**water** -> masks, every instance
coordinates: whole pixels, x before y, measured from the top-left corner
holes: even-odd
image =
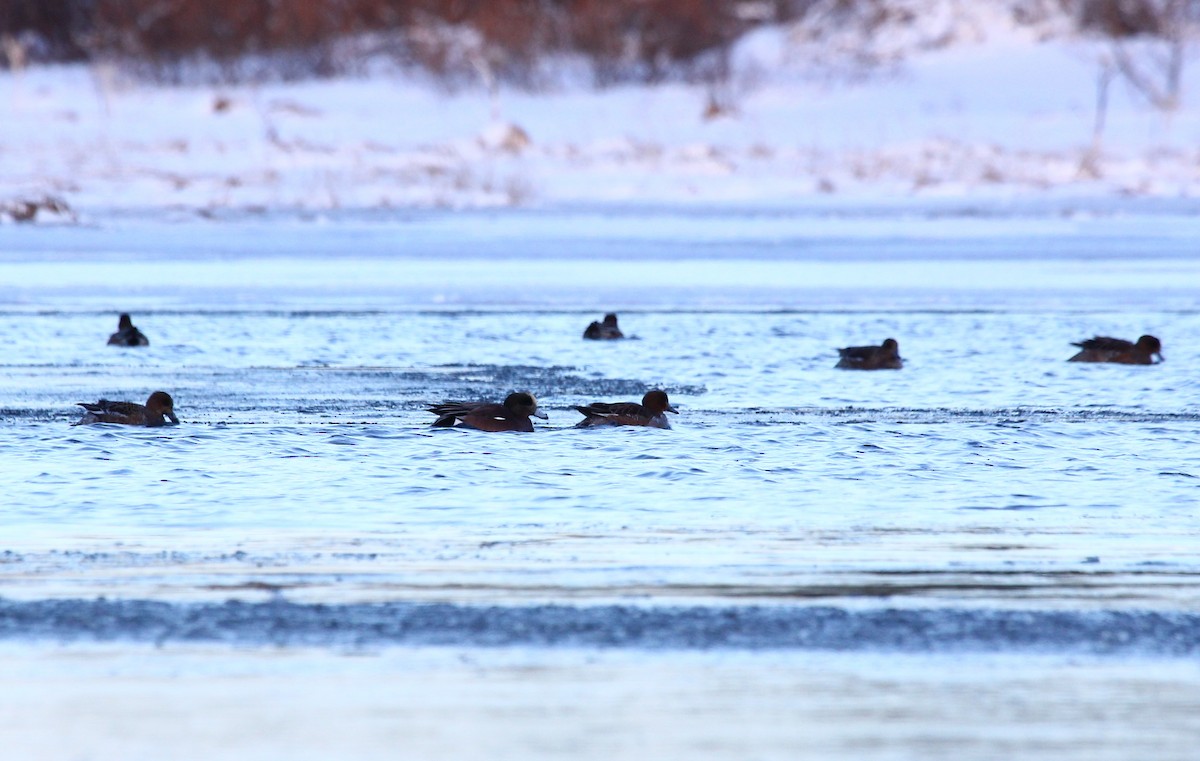
[[[1200,445],[1200,266],[1194,210],[1093,207],[1080,209],[625,210],[222,219],[219,223],[121,218],[79,229],[0,228],[0,341],[10,349],[0,367],[0,459],[4,469],[1,633],[14,641],[222,642],[299,647],[521,646],[543,667],[555,648],[848,651],[864,653],[856,668],[876,669],[878,654],[992,653],[1028,667],[1028,653],[1132,658],[1193,656],[1198,646]],[[425,405],[447,399],[497,399],[516,389],[534,392],[551,418],[530,435],[430,429]],[[575,430],[575,404],[638,399],[649,387],[664,387],[680,410],[672,429]],[[155,388],[170,391],[183,424],[168,429],[74,426],[77,402],[106,397],[141,401]],[[1099,333],[1133,339],[1144,332],[1161,337],[1167,362],[1153,368],[1067,364],[1072,342]],[[836,347],[878,341],[897,337],[907,366],[897,373],[836,371]],[[627,342],[583,342],[581,330],[605,311],[619,310]],[[152,340],[145,350],[103,346],[123,310]],[[440,622],[431,636],[380,632],[379,614]],[[646,668],[674,668],[679,656],[647,656]],[[321,610],[341,627],[306,623]]]

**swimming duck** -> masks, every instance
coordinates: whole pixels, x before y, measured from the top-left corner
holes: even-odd
[[[127,347],[148,346],[149,342],[147,337],[136,327],[132,323],[130,315],[123,312],[119,317],[118,331],[112,334],[106,344]]]
[[[156,427],[165,425],[168,418],[173,424],[178,424],[179,420],[174,413],[172,396],[162,391],[155,391],[148,398],[145,405],[130,402],[112,401],[102,399],[95,403],[78,403],[87,411],[75,425],[98,423],[113,423],[139,426]]]
[[[1072,362],[1112,363],[1147,365],[1154,364],[1153,358],[1157,357],[1159,362],[1163,361],[1162,344],[1158,338],[1148,335],[1141,335],[1135,344],[1126,340],[1100,336],[1071,344],[1082,349],[1068,360]]]
[[[594,321],[590,323],[583,333],[583,339],[602,340],[620,339],[624,337],[618,326],[618,319],[616,313],[609,313],[604,316],[603,322],[598,322]]]
[[[502,404],[483,402],[461,402],[451,401],[429,407],[427,410],[439,416],[432,426],[437,427],[464,427],[491,432],[515,431],[530,432],[534,430],[530,416],[547,419],[547,415],[538,408],[538,403],[531,393],[524,392],[515,392],[508,395]]]
[[[841,358],[837,364],[836,368],[849,369],[872,370],[883,369],[900,369],[904,366],[902,360],[898,353],[898,342],[894,339],[888,338],[879,346],[858,346],[838,349]]]
[[[578,406],[574,408],[586,417],[574,427],[579,428],[620,425],[643,426],[669,429],[670,425],[664,413],[669,412],[678,414],[678,410],[670,404],[667,394],[663,390],[654,389],[645,394],[640,404],[632,402],[608,403],[599,402],[584,406]]]

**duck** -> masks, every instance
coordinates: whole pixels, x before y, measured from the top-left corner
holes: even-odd
[[[1135,343],[1126,340],[1103,336],[1098,336],[1071,344],[1082,349],[1069,359],[1070,362],[1112,363],[1146,365],[1155,364],[1154,357],[1161,363],[1163,360],[1161,340],[1153,336],[1141,335]]]
[[[148,339],[138,328],[134,326],[128,313],[123,313],[119,315],[118,331],[112,334],[106,343],[109,345],[126,347],[149,346]]]
[[[598,402],[583,406],[578,406],[574,408],[586,417],[574,427],[583,428],[606,426],[641,426],[670,429],[670,424],[664,413],[668,412],[678,414],[678,410],[670,403],[667,393],[659,389],[652,389],[644,395],[640,404],[633,402],[608,403]]]
[[[166,420],[170,420],[172,424],[179,424],[179,419],[175,416],[173,398],[165,391],[155,391],[148,398],[144,405],[131,402],[103,400],[93,403],[77,403],[87,411],[75,425],[100,423],[112,423],[136,426],[157,427],[166,425]]]
[[[428,407],[428,411],[439,416],[432,424],[433,427],[461,427],[490,432],[516,431],[521,432],[534,432],[531,416],[546,420],[549,416],[540,410],[536,398],[528,392],[513,392],[507,396],[503,403],[449,401]]]
[[[903,368],[903,362],[898,352],[898,342],[892,338],[887,338],[878,346],[857,346],[838,349],[841,358],[837,364],[836,368],[866,370],[891,369],[899,369]]]
[[[603,318],[602,322],[593,321],[588,325],[583,334],[583,338],[594,340],[611,340],[625,338],[618,326],[618,319],[616,313],[607,313]]]

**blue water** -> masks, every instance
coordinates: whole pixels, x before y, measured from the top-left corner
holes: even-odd
[[[1008,211],[732,212],[567,212],[164,222],[130,218],[78,228],[0,228],[0,340],[9,350],[0,366],[1,596],[11,601],[116,599],[176,603],[355,604],[634,605],[660,611],[767,606],[769,616],[803,622],[809,605],[872,614],[902,606],[983,620],[1013,608],[1087,615],[1188,614],[1200,599],[1196,507],[1200,494],[1200,262],[1193,252],[1200,221],[1175,209],[1069,215],[1025,209]],[[529,435],[430,429],[425,405],[447,399],[500,399],[511,390],[531,390],[551,417]],[[576,403],[635,400],[649,387],[664,387],[681,410],[670,429],[573,430]],[[143,399],[156,388],[172,393],[182,424],[165,430],[73,425],[80,400]],[[1133,338],[1144,332],[1161,337],[1167,362],[1155,367],[1068,365],[1072,342],[1098,333]],[[837,346],[876,342],[897,337],[907,366],[899,372],[858,373],[835,370]],[[612,308],[632,341],[585,343],[582,328]],[[145,350],[105,347],[122,309],[151,339]],[[989,649],[1017,647],[1017,637],[980,644]]]

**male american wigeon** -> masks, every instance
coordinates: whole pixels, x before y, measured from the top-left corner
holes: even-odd
[[[1112,363],[1147,365],[1155,363],[1153,358],[1157,357],[1159,362],[1163,361],[1162,344],[1158,338],[1148,335],[1141,335],[1135,344],[1126,340],[1100,336],[1071,344],[1080,347],[1080,351],[1068,360],[1072,362]]]
[[[145,405],[130,402],[112,401],[102,399],[95,403],[79,403],[86,411],[84,416],[74,425],[98,423],[113,423],[138,426],[156,427],[165,425],[168,418],[174,425],[179,423],[173,408],[173,400],[170,395],[162,391],[155,391],[148,398]]]
[[[590,323],[583,333],[583,338],[595,340],[607,340],[624,338],[623,334],[619,328],[617,315],[613,313],[609,313],[604,316],[602,323],[594,321]]]
[[[841,358],[837,364],[836,368],[867,370],[890,369],[900,369],[904,366],[902,360],[898,353],[898,342],[894,339],[888,338],[878,346],[858,346],[838,349]]]
[[[149,342],[147,337],[136,327],[132,323],[130,315],[126,313],[122,313],[119,318],[118,331],[112,334],[106,344],[127,347],[148,346]]]
[[[530,416],[547,419],[547,415],[538,408],[538,403],[531,393],[524,392],[515,392],[508,395],[502,404],[483,402],[461,402],[451,401],[429,407],[428,411],[438,415],[438,419],[431,425],[435,427],[465,427],[490,432],[516,431],[523,432],[530,432],[534,430]]]
[[[669,412],[678,414],[678,410],[670,404],[668,396],[664,391],[656,389],[646,393],[640,404],[632,402],[608,403],[599,402],[584,406],[578,406],[574,408],[586,417],[574,427],[581,428],[601,426],[643,426],[669,429],[670,425],[664,413]]]

